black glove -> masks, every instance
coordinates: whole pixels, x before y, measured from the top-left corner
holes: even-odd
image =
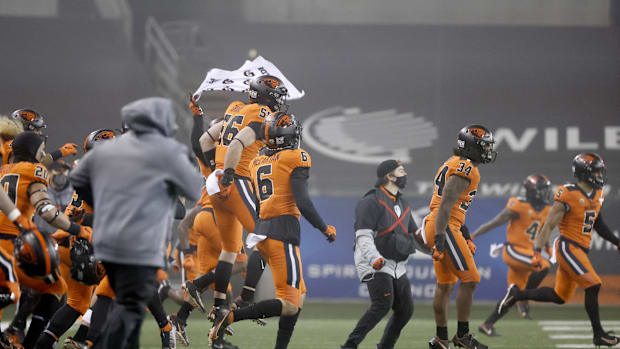
[[[227,187],[231,185],[234,179],[234,174],[235,172],[233,168],[228,168],[226,169],[225,169],[221,179],[221,182],[222,186]]]

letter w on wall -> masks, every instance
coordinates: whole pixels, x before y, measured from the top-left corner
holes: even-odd
[[[504,141],[512,151],[518,152],[522,152],[526,150],[531,143],[537,132],[537,128],[526,128],[526,129],[519,139],[510,128],[498,128],[495,133],[496,143],[496,147],[499,147]]]

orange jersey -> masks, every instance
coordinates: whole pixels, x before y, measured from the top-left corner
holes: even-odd
[[[202,207],[212,207],[209,197],[209,196],[206,190],[206,183],[202,188],[201,196],[199,200],[197,201],[197,205],[201,206]],[[208,177],[212,172],[211,168],[207,166],[206,167],[198,157],[198,161],[200,169],[201,175],[202,175],[205,182],[205,184]]]
[[[566,212],[559,224],[560,235],[575,242],[587,250],[590,245],[593,226],[597,218],[604,200],[604,195],[601,189],[595,189],[589,196],[579,187],[575,184],[566,184],[558,187],[555,195],[554,200],[565,204]]]
[[[12,140],[8,140],[8,141],[2,143],[1,147],[0,148],[0,155],[2,159],[2,165],[4,165],[8,164],[8,160],[9,156],[12,151],[12,149],[11,145],[13,141]]]
[[[4,165],[0,170],[0,182],[3,190],[7,193],[9,197],[24,216],[30,219],[34,213],[34,206],[31,204],[28,189],[31,184],[38,182],[48,185],[48,175],[46,167],[39,163],[21,162]],[[0,215],[0,233],[16,235],[20,232],[15,225],[10,221],[6,215]]]
[[[262,155],[257,157],[251,162],[250,167],[252,178],[260,204],[260,219],[267,219],[284,215],[293,215],[299,219],[300,215],[291,186],[291,175],[294,169],[300,167],[311,168],[311,160],[309,155],[304,149],[296,149],[294,150],[282,150],[270,156]]]
[[[518,214],[519,217],[510,221],[506,229],[507,242],[513,245],[529,250],[533,250],[534,246],[534,239],[537,232],[539,232],[550,210],[551,205],[546,205],[539,211],[535,210],[529,202],[523,198],[511,197],[508,201],[506,208]]]
[[[462,193],[452,209],[450,215],[450,221],[455,221],[462,225],[465,223],[465,218],[467,210],[476,194],[480,176],[478,168],[468,159],[457,156],[451,156],[439,169],[435,177],[435,186],[433,196],[429,208],[433,216],[439,208],[443,189],[450,176],[455,175],[468,179],[470,183],[467,189]]]
[[[258,131],[264,119],[273,112],[268,107],[257,104],[252,104],[246,105],[240,101],[235,101],[227,108],[219,143],[216,147],[216,154],[215,158],[216,168],[223,169],[226,152],[230,143],[240,130],[246,127],[251,127],[256,131],[257,140],[252,144],[248,144],[243,148],[240,160],[235,170],[235,174],[250,178],[249,163],[257,156],[259,151],[265,144],[258,139],[262,138]]]
[[[67,215],[68,216],[70,211],[72,206],[76,209],[83,210],[85,215],[92,214],[93,210],[91,206],[86,203],[77,193],[78,192],[74,191],[73,194],[71,203],[69,204],[65,210],[65,215]]]

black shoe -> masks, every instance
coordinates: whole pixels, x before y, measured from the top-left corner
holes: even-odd
[[[533,318],[531,317],[529,304],[526,302],[517,302],[516,304],[519,313],[522,318],[530,320],[533,320]]]
[[[223,339],[225,333],[228,326],[232,321],[232,312],[228,309],[219,306],[213,308],[212,313],[214,317],[213,326],[209,332],[209,345],[214,346],[219,341],[217,340]]]
[[[496,337],[500,335],[496,332],[496,331],[493,325],[487,326],[489,325],[483,324],[478,327],[478,331],[490,337]]]
[[[176,338],[185,346],[189,346],[190,343],[185,328],[185,324],[181,324],[176,314],[172,314],[169,318],[171,323],[174,328],[175,326],[176,334]]]
[[[0,348],[5,349],[11,349],[15,348],[11,343],[9,339],[6,335],[5,333],[0,333]]]
[[[502,315],[502,312],[506,311],[515,304],[517,300],[516,297],[519,292],[520,292],[519,288],[515,284],[511,284],[508,288],[507,291],[498,308],[498,314]]]
[[[433,337],[429,342],[429,348],[432,349],[451,349],[450,345],[450,341],[446,340],[442,340],[437,337]]]
[[[202,313],[206,312],[203,302],[201,298],[201,295],[197,287],[193,283],[192,281],[186,281],[182,287],[184,291],[184,300],[189,303],[193,306],[199,308]]]
[[[611,347],[612,346],[618,345],[620,342],[620,337],[615,336],[612,332],[602,332],[604,333],[598,335],[594,335],[593,340],[593,344],[598,347],[603,346]]]
[[[176,327],[169,321],[170,325],[171,325],[169,330],[160,329],[160,336],[162,343],[162,349],[175,349],[176,347]]]
[[[455,347],[463,347],[469,349],[487,349],[489,348],[485,345],[479,342],[474,338],[472,334],[469,333],[463,337],[459,338],[455,335],[452,340],[453,344],[454,342]]]
[[[212,348],[217,349],[239,349],[239,347],[221,338],[217,340],[213,343]]]
[[[20,345],[23,343],[25,335],[24,329],[18,328],[12,325],[10,325],[4,332],[11,343],[15,346]]]

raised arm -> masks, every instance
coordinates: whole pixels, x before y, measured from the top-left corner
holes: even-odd
[[[478,236],[480,236],[512,220],[519,218],[519,214],[516,212],[505,207],[503,211],[502,211],[491,220],[485,223],[478,228],[471,236],[472,239],[474,239]]]

